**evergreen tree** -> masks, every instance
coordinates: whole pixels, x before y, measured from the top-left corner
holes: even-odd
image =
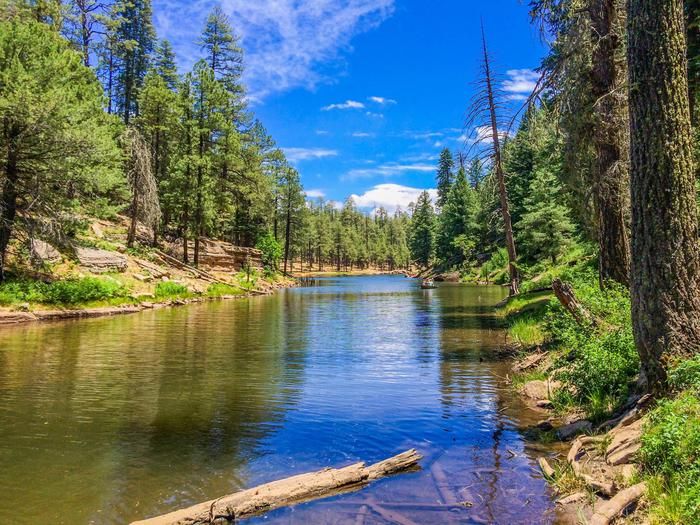
[[[239,97],[243,95],[243,88],[240,81],[243,73],[243,51],[239,44],[239,39],[234,33],[229,18],[218,4],[207,18],[201,41],[202,48],[206,55],[206,60],[209,66],[215,73],[216,78],[222,81],[230,93]]]
[[[411,223],[411,231],[410,244],[411,256],[414,262],[423,267],[426,268],[432,263],[435,249],[435,214],[428,191],[423,191],[419,197],[416,203]]]
[[[175,59],[175,54],[171,44],[168,40],[160,40],[156,48],[153,63],[153,69],[157,75],[163,79],[168,88],[172,91],[176,91],[179,80],[179,76]]]
[[[451,267],[463,263],[475,249],[478,228],[476,217],[478,210],[478,201],[474,190],[467,181],[465,171],[460,169],[454,182],[438,220],[437,251],[437,258],[445,265]]]
[[[31,207],[32,214],[44,214],[55,223],[74,198],[86,194],[110,194],[119,183],[118,172],[119,153],[114,139],[115,127],[102,111],[100,88],[92,72],[82,64],[82,58],[54,31],[41,23],[13,20],[0,23],[0,102],[3,124],[0,128],[0,147],[3,157],[0,163],[0,278],[4,278],[5,258],[10,240],[27,225],[28,217],[18,223],[17,218]]]
[[[445,205],[450,189],[452,185],[454,176],[453,172],[454,166],[454,160],[452,154],[448,148],[444,148],[440,154],[439,165],[437,173],[437,186],[438,194],[436,206],[440,209]]]
[[[560,197],[562,188],[554,174],[548,168],[539,168],[533,175],[529,193],[524,202],[524,211],[518,225],[518,242],[524,259],[532,262],[544,259],[548,259],[555,263],[559,257],[571,243],[574,230],[574,226],[569,216],[566,206],[562,204]]]
[[[630,78],[632,240],[632,306],[634,333],[644,375],[651,391],[661,391],[666,387],[667,370],[675,358],[683,355],[690,356],[700,354],[700,246],[698,242],[698,224],[695,171],[692,147],[692,132],[688,94],[684,8],[682,0],[629,0],[628,59]]]
[[[150,66],[156,40],[152,19],[151,0],[119,0],[115,7],[114,18],[117,24],[113,40],[112,59],[113,76],[112,81],[114,85],[112,94],[115,98],[115,106],[121,115],[124,123],[128,125],[132,117],[139,115],[138,101],[138,95]]]

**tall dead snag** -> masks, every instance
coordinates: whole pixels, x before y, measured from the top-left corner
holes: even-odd
[[[609,279],[629,287],[630,245],[628,232],[629,198],[629,151],[628,98],[626,88],[627,70],[624,51],[624,27],[626,16],[625,0],[592,0],[589,9],[591,22],[593,50],[591,76],[592,93],[595,100],[593,140],[595,149],[594,181],[596,187],[594,192],[597,215],[599,247],[599,273],[602,288]]]
[[[666,385],[666,373],[669,360],[674,356],[700,353],[700,251],[689,101],[683,0],[629,0],[628,23],[628,59],[630,82],[632,245],[632,274],[631,285],[634,334],[645,377],[652,392],[663,391]]]
[[[555,279],[552,284],[552,289],[563,307],[571,314],[579,325],[586,326],[593,326],[597,324],[596,320],[586,308],[578,301],[570,284],[564,282],[559,279]]]
[[[151,169],[152,164],[149,147],[140,132],[134,128],[130,127],[124,133],[123,140],[126,156],[126,175],[132,194],[130,214],[130,224],[127,241],[127,246],[132,247],[135,241],[137,224],[139,220],[149,227],[156,229],[160,220],[161,214],[156,180]]]
[[[493,163],[493,171],[496,176],[506,244],[509,260],[510,292],[511,296],[519,294],[519,274],[517,266],[517,255],[514,237],[504,170],[502,155],[501,141],[504,135],[499,129],[498,110],[501,109],[499,92],[492,72],[485,34],[482,27],[483,60],[482,65],[482,76],[478,82],[478,93],[472,101],[467,120],[467,127],[479,130],[488,130],[488,132],[477,131],[476,143],[488,144],[489,153]]]
[[[422,456],[414,449],[369,466],[361,462],[339,469],[326,469],[316,472],[304,474],[269,483],[164,515],[132,523],[132,525],[206,525],[214,523],[232,523],[238,520],[260,515],[278,508],[335,495],[362,487],[372,481],[395,474],[416,469]]]

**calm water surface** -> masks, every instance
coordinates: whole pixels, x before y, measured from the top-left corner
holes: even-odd
[[[489,308],[505,296],[504,289],[449,285],[423,292],[414,281],[398,277],[319,279],[313,286],[281,292],[277,296],[147,312],[131,316],[0,330],[0,524],[118,524],[171,510],[285,476],[361,460],[376,461],[415,446],[425,455],[422,471],[383,480],[359,492],[277,511],[248,522],[282,524],[557,523],[550,492],[536,471],[533,452],[518,431],[535,419],[502,383],[507,370],[492,354],[505,337]]]

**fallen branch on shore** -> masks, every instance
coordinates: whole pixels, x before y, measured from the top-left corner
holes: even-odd
[[[613,520],[619,516],[626,510],[637,503],[640,498],[646,493],[646,484],[642,482],[626,489],[620,492],[608,501],[605,501],[595,508],[595,511],[589,523],[591,525],[609,525]]]
[[[269,483],[196,505],[164,515],[135,522],[130,525],[207,525],[218,521],[227,522],[247,518],[266,513],[274,509],[317,499],[321,499],[361,487],[374,480],[415,469],[423,456],[413,449],[370,466],[362,462],[338,469],[328,469],[299,475]]]

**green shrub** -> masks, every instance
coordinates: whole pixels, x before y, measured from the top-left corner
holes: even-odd
[[[121,284],[114,281],[92,277],[87,277],[80,279],[70,279],[48,283],[38,281],[20,280],[7,282],[0,285],[0,305],[6,306],[24,302],[33,303],[63,305],[74,305],[120,298],[128,297],[128,290]]]
[[[156,283],[154,294],[157,299],[178,298],[187,297],[191,295],[187,287],[182,284],[169,281]]]
[[[700,391],[700,354],[691,359],[681,361],[669,374],[669,384],[673,390],[677,392],[688,389],[692,389],[696,391]]]
[[[272,234],[268,233],[259,239],[256,245],[257,249],[262,250],[262,262],[265,270],[272,272],[276,272],[279,266],[279,263],[282,257],[282,247]]]
[[[639,458],[643,470],[658,477],[659,487],[651,492],[652,498],[652,513],[659,518],[662,523],[683,524],[700,524],[700,397],[694,392],[686,392],[674,399],[663,400],[649,416],[649,420],[644,430]]]

